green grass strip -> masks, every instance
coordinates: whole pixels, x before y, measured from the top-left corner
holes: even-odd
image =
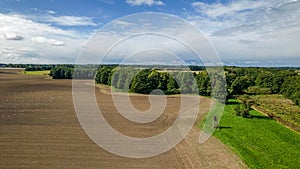
[[[43,71],[24,71],[24,74],[29,75],[47,75],[51,72],[49,70],[45,70]]]
[[[221,140],[225,144],[231,148],[250,168],[277,169],[287,168],[292,169],[299,168],[300,164],[300,135],[271,119],[252,109],[249,113],[254,117],[250,118],[245,118],[235,115],[234,108],[237,106],[238,102],[234,100],[229,100],[229,104],[225,106],[225,110],[222,118],[220,122],[220,129],[215,130],[214,136]]]

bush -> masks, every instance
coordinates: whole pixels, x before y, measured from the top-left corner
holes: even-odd
[[[241,116],[245,118],[250,117],[250,113],[248,112],[251,110],[244,105],[239,105],[234,108],[236,109],[234,109],[237,116]]]
[[[242,96],[241,96],[237,99],[239,99],[241,103],[234,109],[236,113],[237,116],[241,116],[246,118],[247,117],[251,117],[249,112],[250,112],[252,104],[253,106],[253,101],[248,95],[244,95]]]

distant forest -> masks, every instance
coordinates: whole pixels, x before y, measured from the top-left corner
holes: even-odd
[[[204,66],[193,66],[187,67],[192,71],[186,71],[186,67],[175,67],[175,70],[167,71],[171,67],[165,66],[139,66],[138,70],[135,66],[99,65],[92,65],[76,66],[76,70],[73,65],[59,65],[9,64],[2,64],[1,67],[12,67],[25,68],[26,71],[43,70],[51,70],[49,75],[56,79],[70,79],[74,78],[81,79],[90,79],[95,78],[96,83],[109,85],[113,86],[116,90],[138,93],[148,94],[154,89],[160,89],[166,94],[193,93],[197,92],[201,95],[206,96],[211,96],[212,92],[211,87],[211,80]],[[233,98],[239,95],[247,94],[250,95],[273,94],[281,94],[290,99],[296,104],[300,106],[300,73],[299,68],[272,68],[250,67],[240,67],[226,66],[224,67],[226,79],[227,98]],[[193,81],[190,79],[196,79]]]

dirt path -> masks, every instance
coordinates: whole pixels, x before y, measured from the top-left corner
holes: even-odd
[[[57,80],[47,79],[43,76],[34,76],[18,74],[18,71],[6,70],[0,70],[0,168],[114,168],[245,168],[245,166],[237,156],[232,153],[229,149],[213,137],[203,144],[198,144],[199,129],[195,126],[184,140],[174,148],[167,152],[154,157],[141,159],[135,159],[120,157],[112,154],[99,147],[90,140],[84,132],[79,124],[73,107],[72,96],[72,88],[70,80]],[[177,117],[177,112],[180,104],[180,97],[167,97],[167,103],[166,110],[161,117],[151,123],[143,124],[134,123],[122,117],[115,108],[109,91],[103,92],[104,88],[96,88],[96,94],[98,103],[103,115],[113,128],[129,136],[136,137],[145,137],[155,135],[163,131],[171,125]],[[140,110],[145,110],[149,108],[148,96],[134,95],[129,97],[135,107]],[[210,99],[201,98],[201,107],[200,116],[207,111],[210,103]]]

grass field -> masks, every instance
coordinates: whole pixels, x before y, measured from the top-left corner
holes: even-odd
[[[234,100],[230,100],[228,105],[226,105],[224,113],[220,123],[220,128],[213,134],[224,143],[233,149],[250,168],[289,168],[299,168],[300,164],[300,135],[271,119],[252,109],[250,113],[254,118],[245,118],[234,115],[234,108],[238,103]]]
[[[24,74],[31,75],[48,75],[50,72],[50,70],[45,70],[43,71],[24,71]]]

